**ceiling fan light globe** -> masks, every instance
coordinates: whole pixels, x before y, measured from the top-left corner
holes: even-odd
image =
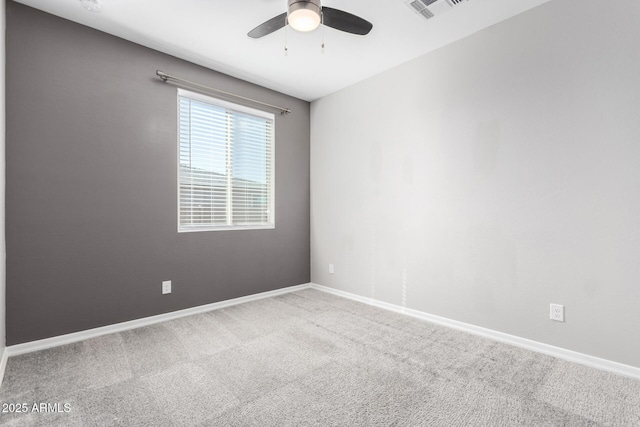
[[[311,31],[315,29],[319,26],[320,22],[320,18],[318,14],[313,11],[304,9],[300,9],[290,14],[289,18],[289,22],[292,27],[293,28],[298,31],[305,32]]]
[[[292,28],[298,31],[307,32],[315,30],[321,24],[321,10],[320,5],[313,2],[294,2],[290,4],[288,14],[288,21]]]

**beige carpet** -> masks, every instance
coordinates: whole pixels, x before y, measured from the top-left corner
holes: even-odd
[[[405,426],[589,426],[593,425],[640,426],[640,381],[606,373],[428,323],[314,290],[305,290],[21,356],[9,359],[0,398],[3,404],[26,404],[27,413],[0,413],[0,424],[22,426],[36,425],[49,426]],[[33,403],[45,412],[33,412]]]

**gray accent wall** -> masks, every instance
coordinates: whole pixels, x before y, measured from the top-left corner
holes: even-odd
[[[341,290],[598,357],[640,367],[640,54],[640,2],[631,0],[604,3],[596,0],[554,0],[457,42],[312,103],[311,110],[311,182],[312,282]],[[549,303],[565,305],[565,323],[549,321]],[[335,274],[329,274],[329,263],[335,264]]]
[[[7,131],[6,143],[7,297],[7,343],[11,345],[310,282],[309,179],[309,103],[248,83],[10,1],[7,5]],[[177,233],[177,88],[155,78],[156,69],[244,96],[293,109],[289,116],[276,115],[276,227],[272,230],[225,231]],[[173,294],[161,295],[161,281],[172,280]]]

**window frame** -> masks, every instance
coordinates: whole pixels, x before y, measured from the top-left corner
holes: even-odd
[[[177,229],[178,233],[185,233],[215,231],[248,230],[262,230],[275,229],[275,162],[276,121],[275,114],[217,98],[209,95],[178,88],[176,97],[177,151],[177,171],[176,175],[177,179]],[[270,147],[270,155],[271,161],[268,179],[271,185],[267,192],[269,200],[269,221],[263,224],[247,225],[248,224],[234,225],[214,225],[210,224],[200,227],[186,227],[181,224],[180,217],[180,195],[181,191],[180,172],[181,165],[180,150],[181,146],[180,135],[180,99],[181,97],[200,102],[213,105],[230,110],[266,119],[271,120],[272,124]]]

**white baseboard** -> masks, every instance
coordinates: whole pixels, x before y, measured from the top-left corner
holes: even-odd
[[[481,336],[529,350],[549,355],[557,358],[640,380],[640,368],[596,357],[562,348],[489,329],[442,317],[373,299],[328,287],[312,283],[311,288],[388,310],[404,314],[437,324]]]
[[[634,378],[640,380],[640,368],[584,354],[485,328],[411,309],[312,283],[308,283],[200,306],[83,331],[6,347],[0,358],[0,387],[3,379],[8,357],[46,349],[98,337],[103,335],[125,331],[155,324],[183,317],[219,309],[310,288],[336,295],[395,312],[404,314],[430,322],[484,337],[594,368]]]
[[[5,349],[0,367],[3,375],[7,357],[24,354],[98,337],[103,335],[125,331],[155,324],[191,315],[198,314],[228,307],[248,302],[276,296],[304,289],[310,288],[312,284],[303,284],[284,288],[204,305],[176,311],[129,321],[92,329],[20,344],[9,346]],[[0,378],[1,385],[2,378]]]

